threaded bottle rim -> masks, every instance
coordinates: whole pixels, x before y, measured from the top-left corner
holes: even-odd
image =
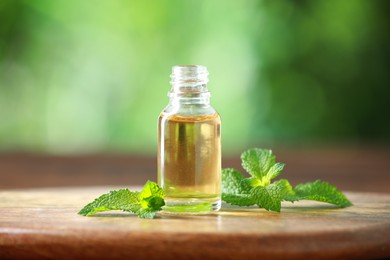
[[[206,67],[201,65],[184,65],[180,66],[172,66],[172,73],[170,76],[171,79],[170,84],[173,86],[171,91],[180,92],[202,92],[207,91],[206,86],[208,82],[208,71]]]

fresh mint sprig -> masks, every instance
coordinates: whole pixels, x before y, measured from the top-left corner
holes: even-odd
[[[254,148],[246,151],[241,155],[242,165],[251,177],[245,178],[238,170],[232,169],[223,169],[222,174],[222,200],[233,205],[244,206],[256,205],[267,210],[281,212],[281,201],[288,201],[292,202],[302,200],[312,200],[334,204],[341,207],[346,207],[352,205],[345,195],[334,186],[320,180],[297,185],[294,189],[286,179],[282,179],[271,183],[271,180],[279,176],[284,168],[284,164],[276,161],[276,157],[270,150]]]
[[[352,205],[345,195],[334,186],[320,180],[297,185],[294,189],[286,179],[282,179],[272,182],[272,180],[280,175],[285,165],[276,161],[276,157],[271,150],[254,148],[246,151],[241,155],[242,163],[243,168],[248,172],[251,177],[245,178],[242,173],[234,169],[222,169],[222,200],[233,205],[244,206],[249,206],[256,205],[267,210],[281,212],[281,201],[287,201],[293,202],[301,200],[312,200],[334,204],[340,207],[346,207]],[[154,218],[157,212],[165,205],[163,189],[153,182],[148,181],[140,192],[127,189],[114,190],[97,198],[79,211],[79,215],[90,216],[99,212],[114,210],[120,210],[135,213],[138,217],[145,218]],[[176,212],[182,212],[184,208],[178,208]]]
[[[88,204],[82,209],[79,211],[79,215],[90,216],[99,212],[114,210],[120,210],[134,213],[141,218],[154,218],[155,215],[165,204],[163,197],[164,195],[163,189],[159,187],[155,182],[148,181],[145,185],[141,192],[137,191],[133,192],[128,189],[123,189],[111,191],[109,193],[101,195],[92,202]]]

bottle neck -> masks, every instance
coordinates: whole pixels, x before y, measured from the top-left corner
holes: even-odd
[[[210,103],[210,98],[211,94],[207,91],[208,92],[203,92],[183,93],[169,92],[168,95],[172,104],[200,104],[209,105]]]
[[[174,104],[210,104],[210,93],[207,88],[208,78],[208,72],[206,67],[198,65],[188,65],[186,66],[174,66],[172,69],[171,80],[170,82],[172,87],[168,95],[170,97],[170,101]]]

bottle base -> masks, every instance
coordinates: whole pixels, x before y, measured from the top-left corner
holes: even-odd
[[[163,213],[176,214],[206,214],[211,212],[220,210],[221,206],[221,198],[216,199],[182,198],[165,198],[165,205],[162,209]]]

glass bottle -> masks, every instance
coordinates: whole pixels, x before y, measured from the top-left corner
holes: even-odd
[[[189,65],[185,66],[173,66],[171,77],[171,89],[168,95],[170,99],[168,105],[161,113],[158,119],[158,184],[164,188],[166,205],[162,208],[165,212],[176,213],[203,213],[220,210],[221,204],[221,125],[220,116],[210,104],[210,93],[207,88],[208,72],[206,67],[197,65]]]

